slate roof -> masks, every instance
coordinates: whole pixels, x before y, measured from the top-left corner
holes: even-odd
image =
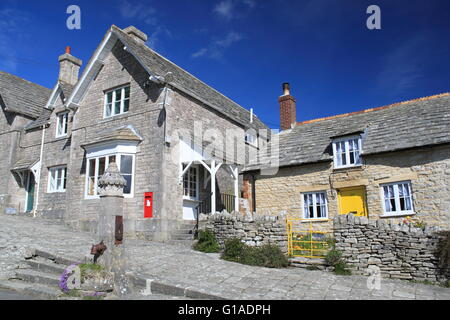
[[[46,108],[44,107],[41,112],[38,118],[25,126],[25,130],[30,130],[38,128],[45,124],[47,124],[49,121],[52,113],[52,109]],[[60,80],[58,80],[58,84],[60,88],[65,99],[69,99],[68,98],[73,91],[75,87],[76,86],[72,85]]]
[[[409,101],[372,109],[299,123],[293,128],[279,133],[279,167],[332,160],[332,153],[331,142],[333,137],[342,136],[364,132],[362,144],[362,155],[367,155],[446,143],[450,143],[450,92],[438,95]],[[244,171],[258,170],[262,165],[248,165]],[[268,163],[268,157],[263,157],[261,163]]]
[[[252,128],[256,130],[261,129],[267,129],[266,125],[254,115],[252,124],[250,121],[250,112],[230,99],[209,86],[198,79],[172,62],[163,57],[145,45],[137,43],[127,34],[117,27],[113,25],[112,30],[118,34],[122,42],[136,54],[143,64],[150,70],[159,76],[163,76],[170,72],[173,74],[173,80],[169,83],[179,86],[203,100],[207,103],[214,106],[215,109],[234,120],[242,124],[247,128]]]
[[[39,85],[5,72],[0,71],[0,95],[5,105],[5,110],[25,115],[35,119],[39,117],[43,108],[46,104],[51,94],[51,90]]]
[[[29,157],[27,158],[20,159],[12,166],[11,171],[29,170],[27,169],[29,169],[35,164],[39,161],[39,158],[33,157]]]
[[[24,127],[25,130],[30,130],[38,128],[48,123],[50,119],[52,112],[52,110],[47,108],[43,108],[41,113],[37,119],[31,122]]]

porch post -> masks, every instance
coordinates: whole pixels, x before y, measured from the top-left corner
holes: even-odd
[[[211,173],[210,171],[211,177],[211,212],[213,215],[216,211],[216,179],[215,174],[216,176],[215,160],[212,160],[211,163]]]
[[[239,212],[239,182],[238,169],[237,164],[234,169],[232,169],[234,177],[234,193],[235,197],[234,210],[237,212]]]

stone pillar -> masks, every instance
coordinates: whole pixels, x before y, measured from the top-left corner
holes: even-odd
[[[120,296],[129,293],[129,289],[125,272],[126,268],[125,263],[127,262],[123,236],[123,189],[127,182],[120,173],[116,163],[110,163],[103,176],[99,179],[98,183],[101,206],[99,214],[98,231],[98,237],[99,241],[103,241],[107,248],[100,259],[106,270],[114,274],[114,290],[116,294]]]

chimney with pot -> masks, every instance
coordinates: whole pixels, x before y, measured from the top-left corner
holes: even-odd
[[[140,30],[133,26],[130,26],[122,30],[131,37],[135,41],[139,44],[144,44],[146,43],[148,39],[147,34],[146,34]]]
[[[294,97],[290,95],[290,88],[289,83],[283,83],[282,87],[283,89],[283,95],[279,97],[278,101],[280,105],[280,126],[281,130],[286,130],[292,128],[296,121],[296,101]]]
[[[71,55],[71,47],[67,45],[65,54],[59,56],[60,67],[58,80],[65,82],[71,85],[75,85],[77,83],[79,74],[79,70],[82,64],[81,60]]]

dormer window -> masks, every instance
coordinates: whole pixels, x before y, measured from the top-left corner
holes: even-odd
[[[104,118],[109,117],[121,114],[128,112],[129,108],[130,96],[130,86],[128,85],[123,87],[108,91],[105,94]]]
[[[361,165],[361,136],[357,135],[359,136],[354,136],[338,138],[333,140],[333,144],[334,166],[336,168],[343,168],[356,166]]]
[[[67,135],[68,129],[68,118],[69,112],[61,112],[56,115],[57,117],[56,136],[57,137],[62,137]]]
[[[245,142],[255,147],[258,147],[258,140],[256,134],[252,133],[251,131],[247,131],[245,134]]]

